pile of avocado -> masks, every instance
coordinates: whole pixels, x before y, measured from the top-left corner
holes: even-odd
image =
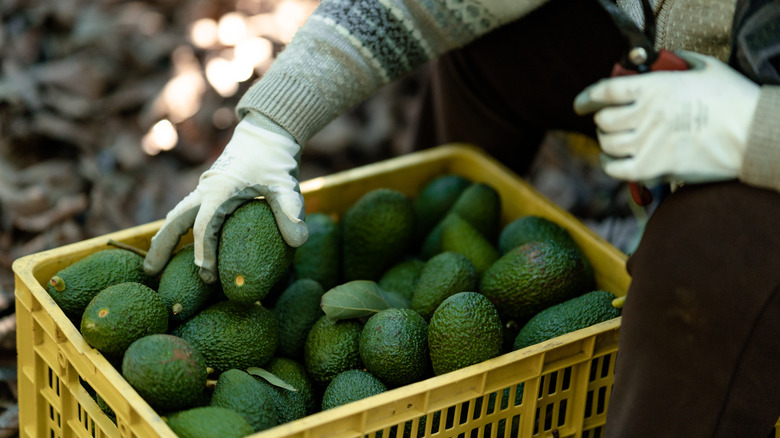
[[[219,283],[207,284],[200,279],[191,244],[180,246],[159,276],[151,277],[143,272],[143,252],[120,247],[106,247],[62,269],[48,282],[47,291],[92,347],[100,351],[179,437],[241,437],[438,375],[444,374],[619,316],[612,293],[596,289],[592,264],[565,228],[540,216],[519,217],[502,226],[501,195],[492,185],[447,173],[425,183],[414,198],[390,187],[368,191],[341,216],[318,211],[307,215],[311,238],[297,250],[286,245],[277,228],[270,207],[263,198],[249,201],[228,216],[221,231],[218,255]],[[100,406],[109,414],[111,407],[96,394]],[[433,432],[440,426],[434,416]],[[522,398],[522,383],[515,391]],[[426,428],[421,421],[418,435]]]

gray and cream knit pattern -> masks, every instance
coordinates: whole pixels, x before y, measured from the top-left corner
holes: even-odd
[[[545,2],[538,0],[323,0],[269,70],[242,98],[237,109],[241,118],[249,111],[257,111],[285,129],[301,144],[341,113],[370,96],[380,87],[410,72],[424,63],[452,49],[462,46],[493,29],[523,16]]]

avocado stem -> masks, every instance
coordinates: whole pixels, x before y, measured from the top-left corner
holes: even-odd
[[[65,289],[65,284],[64,280],[60,277],[56,275],[50,279],[49,283],[53,286],[56,291],[61,292]]]
[[[147,251],[141,249],[112,239],[109,239],[107,244],[119,248],[131,251],[143,257],[147,256]]]
[[[622,309],[623,306],[626,298],[626,295],[615,298],[612,302],[612,306],[618,309]]]

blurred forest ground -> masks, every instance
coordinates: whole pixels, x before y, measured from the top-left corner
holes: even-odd
[[[242,93],[265,72],[317,4],[317,0],[57,0],[3,0],[0,4],[0,354],[0,436],[13,436],[15,396],[15,323],[11,262],[22,256],[159,219],[196,186],[199,175],[211,165],[229,139],[236,122],[233,109]],[[646,214],[627,202],[625,185],[604,176],[597,164],[597,150],[592,141],[559,132],[550,132],[530,173],[523,176],[544,194],[626,253],[633,249]],[[301,166],[301,181],[406,153],[420,75],[412,75],[388,86],[329,124],[306,145]]]

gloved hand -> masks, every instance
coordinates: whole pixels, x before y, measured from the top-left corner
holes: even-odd
[[[247,200],[260,196],[264,196],[271,207],[282,236],[289,245],[295,247],[302,245],[308,239],[308,227],[304,221],[304,203],[297,178],[299,156],[301,147],[292,139],[256,126],[245,118],[237,124],[233,135],[222,153],[211,167],[201,175],[198,186],[168,213],[162,226],[153,239],[144,263],[145,272],[153,275],[162,271],[183,234],[193,227],[195,263],[200,267],[199,274],[205,282],[212,283],[218,280],[216,256],[220,229],[226,217]]]
[[[602,165],[606,173],[615,178],[652,184],[662,181],[708,182],[735,178],[740,170],[748,138],[748,132],[759,97],[759,86],[714,57],[687,52],[678,52],[692,67],[687,71],[663,71],[604,79],[583,90],[575,99],[574,108],[578,114],[595,113],[594,120],[598,129],[597,134],[602,150]]]

